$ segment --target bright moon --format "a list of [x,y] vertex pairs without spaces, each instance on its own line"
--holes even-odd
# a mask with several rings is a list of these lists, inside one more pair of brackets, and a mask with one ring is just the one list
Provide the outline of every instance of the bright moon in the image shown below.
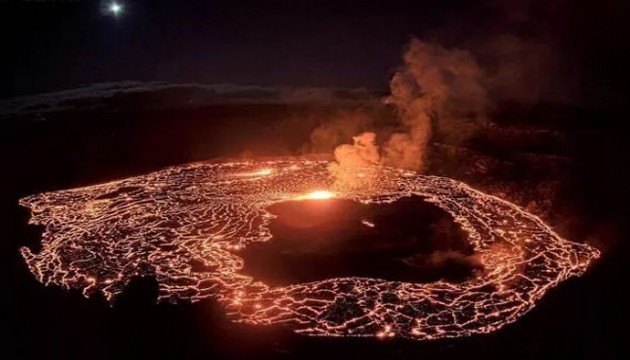
[[123,7],[121,4],[114,2],[112,3],[111,3],[109,7],[109,11],[115,16],[118,16],[123,11]]

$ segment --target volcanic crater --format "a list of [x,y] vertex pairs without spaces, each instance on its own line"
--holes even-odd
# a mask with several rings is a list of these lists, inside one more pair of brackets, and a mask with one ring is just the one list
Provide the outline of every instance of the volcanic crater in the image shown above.
[[323,280],[332,278],[355,277],[379,278],[384,280],[426,283],[441,280],[452,282],[462,282],[472,277],[483,268],[467,238],[466,234],[447,212],[417,196],[408,196],[391,203],[363,203],[346,199],[284,201],[270,205],[266,210],[275,216],[268,226],[272,236],[269,241],[254,243],[245,248],[241,254],[244,260],[244,273],[271,285],[281,286]]

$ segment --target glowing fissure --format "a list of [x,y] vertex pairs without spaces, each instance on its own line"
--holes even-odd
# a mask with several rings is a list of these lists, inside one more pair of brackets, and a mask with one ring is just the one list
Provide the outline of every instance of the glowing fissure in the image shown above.
[[[258,325],[283,325],[301,334],[324,336],[372,336],[380,338],[400,336],[416,339],[457,337],[493,331],[516,320],[532,308],[546,291],[571,276],[581,275],[600,253],[594,248],[562,239],[538,218],[501,199],[479,192],[460,182],[446,178],[420,175],[387,167],[369,169],[375,176],[357,190],[337,189],[327,170],[329,161],[298,158],[263,161],[188,164],[141,176],[89,187],[34,195],[20,201],[33,212],[30,223],[45,225],[41,252],[35,253],[25,247],[21,252],[32,273],[42,282],[82,290],[85,297],[100,292],[110,301],[123,292],[130,279],[139,276],[155,276],[159,285],[159,300],[174,302],[217,298],[233,321]],[[448,212],[466,232],[485,269],[483,274],[461,283],[436,282],[422,284],[353,277],[338,278],[275,288],[242,274],[243,261],[238,252],[253,242],[267,241],[271,238],[267,226],[273,216],[264,209],[274,203],[304,197],[326,188],[329,193],[316,193],[315,198],[326,199],[328,195],[363,202],[392,202],[406,196],[419,195]]]
[[314,190],[316,191],[309,192],[305,194],[301,194],[292,199],[297,200],[324,200],[331,199],[335,197],[336,197],[336,193],[330,191],[324,190]]

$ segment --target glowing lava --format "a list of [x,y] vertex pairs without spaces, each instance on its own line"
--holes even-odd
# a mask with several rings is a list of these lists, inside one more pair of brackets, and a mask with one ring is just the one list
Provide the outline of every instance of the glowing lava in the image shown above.
[[325,190],[316,190],[318,191],[313,191],[304,195],[301,195],[295,198],[297,200],[324,200],[331,199],[337,196],[334,192],[333,192]]
[[242,176],[254,176],[252,177],[259,176],[265,176],[270,175],[273,173],[273,169],[269,168],[264,168],[266,169],[262,169],[251,172],[240,174]]
[[372,228],[375,227],[375,224],[372,222],[366,219],[364,219],[360,222],[363,224],[368,227]]
[[[594,248],[564,240],[538,218],[503,200],[477,191],[458,181],[446,178],[419,175],[390,168],[371,168],[370,186],[357,190],[337,189],[327,170],[329,161],[298,158],[269,161],[198,163],[174,167],[146,175],[83,188],[34,195],[20,200],[21,204],[32,210],[30,223],[45,225],[41,252],[35,253],[25,247],[20,250],[31,272],[43,283],[83,290],[85,297],[100,291],[110,301],[123,292],[132,277],[154,276],[159,284],[159,300],[174,302],[213,298],[223,305],[232,321],[250,324],[286,326],[301,334],[324,336],[368,336],[382,338],[397,336],[419,339],[457,337],[493,331],[516,320],[530,310],[546,291],[569,277],[581,275],[600,253]],[[469,240],[484,268],[483,273],[459,284],[442,281],[421,284],[360,277],[335,278],[286,286],[271,286],[243,274],[243,260],[238,253],[253,242],[268,241],[271,237],[268,226],[273,216],[265,210],[269,205],[288,200],[341,198],[366,203],[392,202],[411,195],[420,196],[451,214],[455,222],[467,232]],[[374,224],[367,220],[362,224],[369,226]]]

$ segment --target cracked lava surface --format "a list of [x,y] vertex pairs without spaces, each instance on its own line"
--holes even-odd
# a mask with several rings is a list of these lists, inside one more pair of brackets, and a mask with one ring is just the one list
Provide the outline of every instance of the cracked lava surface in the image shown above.
[[[516,320],[532,308],[545,292],[567,278],[583,274],[591,261],[599,256],[599,250],[562,239],[538,218],[503,200],[480,192],[454,179],[421,175],[402,170],[383,167],[362,169],[356,180],[365,182],[353,190],[338,187],[327,171],[328,160],[304,158],[282,158],[277,160],[230,162],[203,162],[169,168],[145,175],[82,188],[39,194],[21,199],[20,204],[32,211],[30,223],[44,225],[41,252],[35,253],[25,246],[20,250],[31,272],[43,283],[78,289],[87,297],[100,291],[110,302],[123,291],[133,277],[154,276],[159,284],[159,300],[174,302],[217,299],[232,321],[255,325],[282,325],[300,334],[323,336],[365,336],[383,338],[398,336],[420,340],[458,337],[494,331]],[[446,211],[465,232],[484,268],[482,273],[461,283],[446,282],[414,283],[357,277],[335,278],[286,286],[270,286],[243,273],[243,259],[238,255],[248,244],[270,240],[269,224],[273,216],[264,209],[274,203],[307,199],[324,201],[333,197],[367,203],[392,202],[411,195],[417,195]]]

